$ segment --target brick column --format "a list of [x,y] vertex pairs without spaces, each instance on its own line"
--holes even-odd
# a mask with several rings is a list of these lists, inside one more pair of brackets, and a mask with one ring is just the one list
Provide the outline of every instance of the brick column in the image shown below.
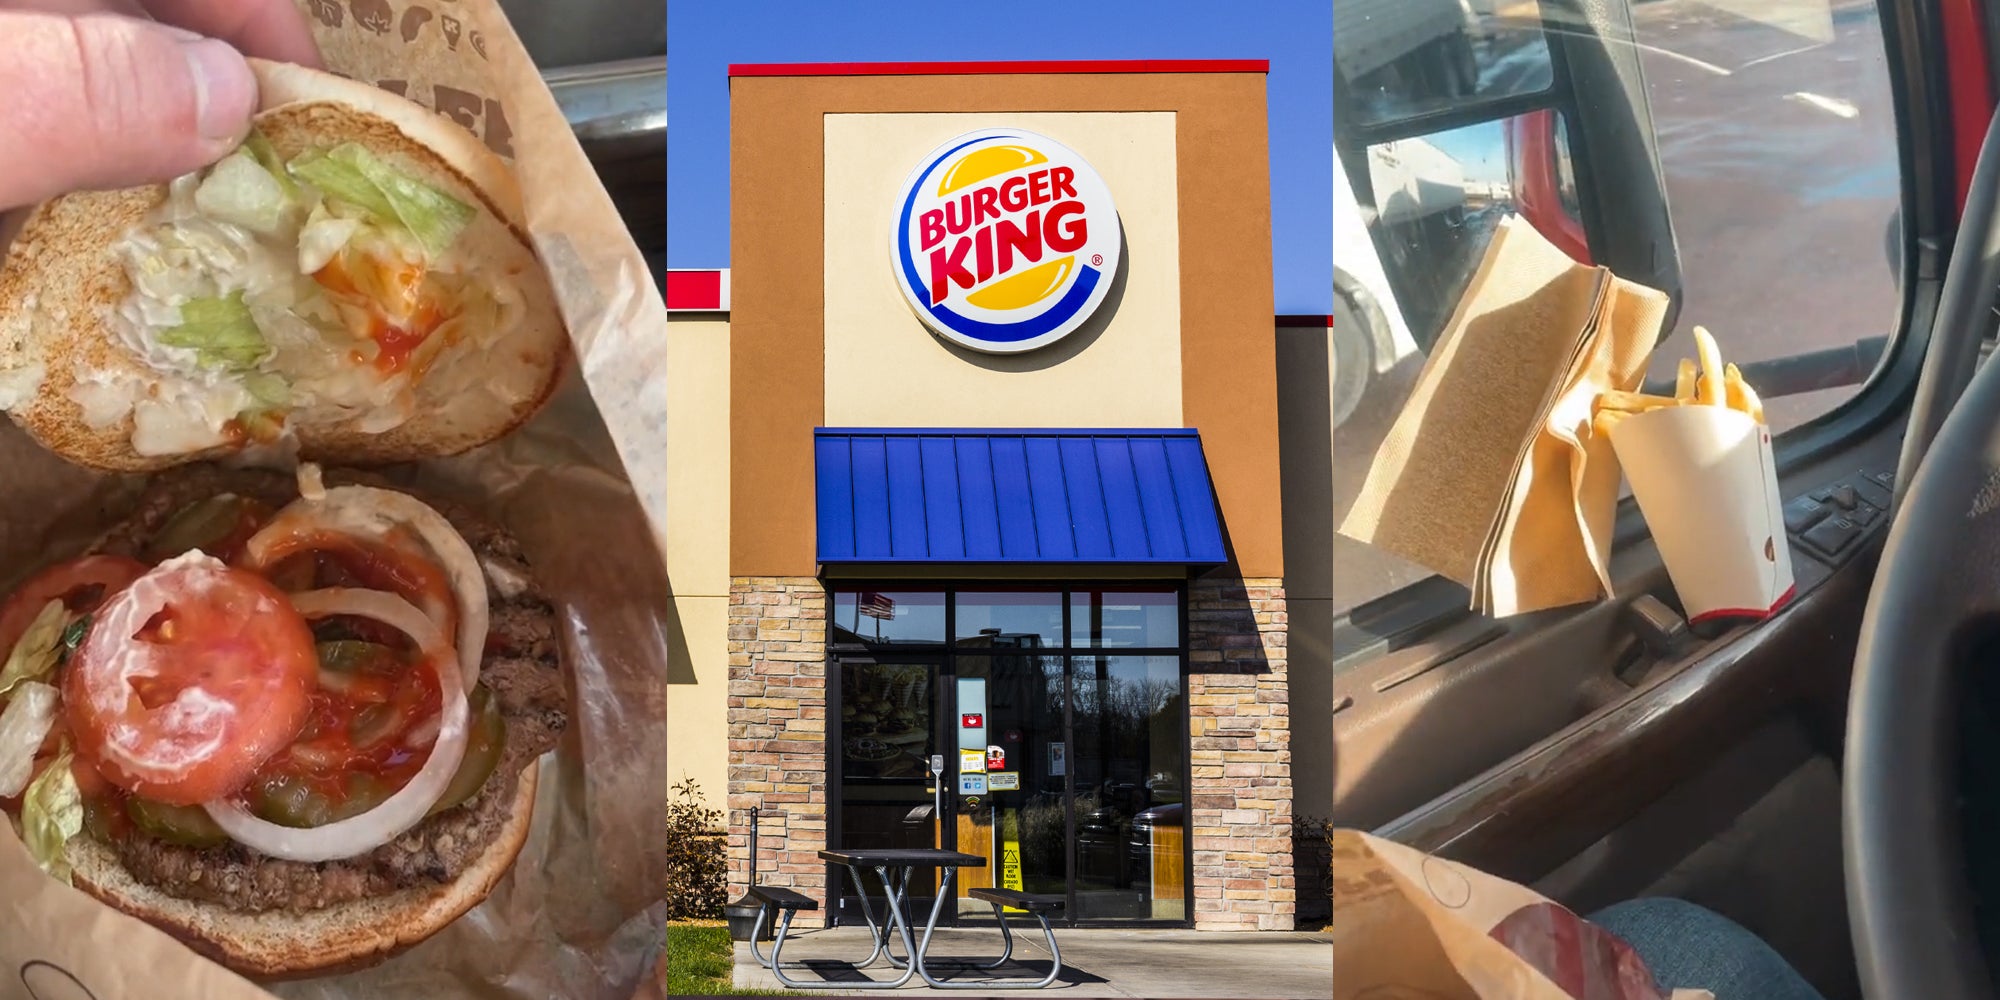
[[825,637],[826,595],[813,578],[747,577],[732,579],[729,603],[728,777],[730,897],[738,897],[748,883],[749,808],[782,809],[783,818],[766,815],[759,821],[758,883],[792,888],[820,901],[823,914],[827,912],[825,865],[816,854],[826,846],[827,795]]
[[1191,786],[1191,839],[1195,927],[1202,930],[1291,930],[1295,923],[1296,885],[1292,851],[1292,787],[1287,677],[1287,621],[1282,580],[1256,578],[1195,581],[1189,592]]

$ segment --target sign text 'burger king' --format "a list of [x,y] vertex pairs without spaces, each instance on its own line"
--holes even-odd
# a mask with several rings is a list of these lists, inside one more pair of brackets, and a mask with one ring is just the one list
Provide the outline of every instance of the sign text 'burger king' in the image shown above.
[[1055,342],[1081,326],[1103,302],[1118,265],[1122,239],[1115,207],[1104,181],[1079,154],[1046,137],[1018,129],[990,129],[958,136],[926,155],[903,185],[892,244],[897,282],[908,302],[930,329],[961,346],[993,353],[1019,353]]

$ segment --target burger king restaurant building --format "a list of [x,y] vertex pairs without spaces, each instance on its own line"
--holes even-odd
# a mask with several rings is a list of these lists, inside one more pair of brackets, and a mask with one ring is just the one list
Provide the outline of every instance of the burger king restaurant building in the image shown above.
[[[1288,546],[1323,577],[1331,533],[1324,496],[1328,447],[1326,318],[1274,319],[1263,62],[733,66],[731,71],[731,259],[726,270],[669,272],[669,551],[675,656],[669,690],[670,767],[727,810],[732,898],[749,882],[752,807],[758,808],[755,879],[813,895],[834,922],[862,922],[852,881],[816,856],[822,848],[945,846],[990,859],[956,880],[965,921],[990,910],[963,894],[979,884],[1066,895],[1072,924],[1291,930],[1296,911],[1292,818],[1330,798],[1330,697],[1324,653],[1302,671],[1288,640],[1301,600],[1287,595]],[[1308,419],[1280,419],[1291,395]]]

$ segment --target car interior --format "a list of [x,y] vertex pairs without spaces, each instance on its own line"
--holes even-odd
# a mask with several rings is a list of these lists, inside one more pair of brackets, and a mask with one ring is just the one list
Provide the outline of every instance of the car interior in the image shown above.
[[[1797,592],[1767,620],[1690,626],[1634,502],[1622,502],[1614,566],[1615,598],[1498,620],[1468,612],[1466,588],[1438,578],[1420,579],[1336,615],[1326,636],[1294,635],[1333,651],[1333,823],[1367,831],[1529,886],[1581,914],[1637,896],[1678,896],[1726,915],[1767,941],[1828,999],[2000,996],[2000,479],[2000,369],[1980,365],[1994,344],[2000,281],[2000,117],[1994,116],[2000,4],[1989,0],[1815,1],[1833,18],[1877,18],[1893,116],[1900,210],[1888,243],[1901,305],[1877,341],[1743,372],[1771,396],[1853,382],[1844,403],[1774,438]],[[1370,147],[1553,109],[1566,122],[1579,221],[1596,264],[1678,296],[1691,247],[1675,243],[1674,224],[1695,206],[1668,199],[1645,74],[1659,74],[1663,36],[1634,29],[1656,3],[1543,0],[1530,14],[1548,47],[1548,76],[1520,87],[1465,86],[1464,73],[1410,74],[1385,82],[1336,43],[1336,152],[1357,194],[1371,188]],[[1663,353],[1686,353],[1688,315],[1669,319]],[[1386,114],[1381,94],[1442,94]],[[1735,268],[1814,267],[1800,260],[1738,259]],[[1728,327],[1731,317],[1712,313],[1692,320]],[[1668,3],[1738,12],[1747,5]]]

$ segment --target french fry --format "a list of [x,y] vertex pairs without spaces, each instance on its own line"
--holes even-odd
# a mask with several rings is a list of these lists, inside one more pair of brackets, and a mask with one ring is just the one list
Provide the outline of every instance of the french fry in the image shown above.
[[1679,361],[1675,393],[1677,400],[1684,404],[1693,403],[1696,399],[1697,366],[1693,359],[1684,358]]
[[1632,414],[1613,410],[1605,410],[1596,414],[1592,423],[1593,432],[1596,436],[1607,438],[1616,424]]
[[1692,331],[1695,338],[1701,371],[1697,384],[1697,402],[1704,405],[1726,406],[1725,372],[1719,348],[1711,334],[1703,326],[1695,326]]
[[1724,368],[1725,380],[1725,402],[1728,408],[1735,409],[1748,415],[1750,411],[1746,392],[1747,386],[1737,365],[1729,362]]
[[1596,401],[1596,409],[1600,411],[1622,411],[1632,413],[1645,412],[1654,409],[1679,405],[1679,400],[1672,397],[1650,395],[1638,392],[1610,390],[1599,394]]
[[[1760,398],[1752,387],[1738,375],[1737,378],[1743,401],[1743,410],[1759,424],[1763,426],[1766,422],[1764,408]],[[1733,364],[1730,369],[1734,371]]]

